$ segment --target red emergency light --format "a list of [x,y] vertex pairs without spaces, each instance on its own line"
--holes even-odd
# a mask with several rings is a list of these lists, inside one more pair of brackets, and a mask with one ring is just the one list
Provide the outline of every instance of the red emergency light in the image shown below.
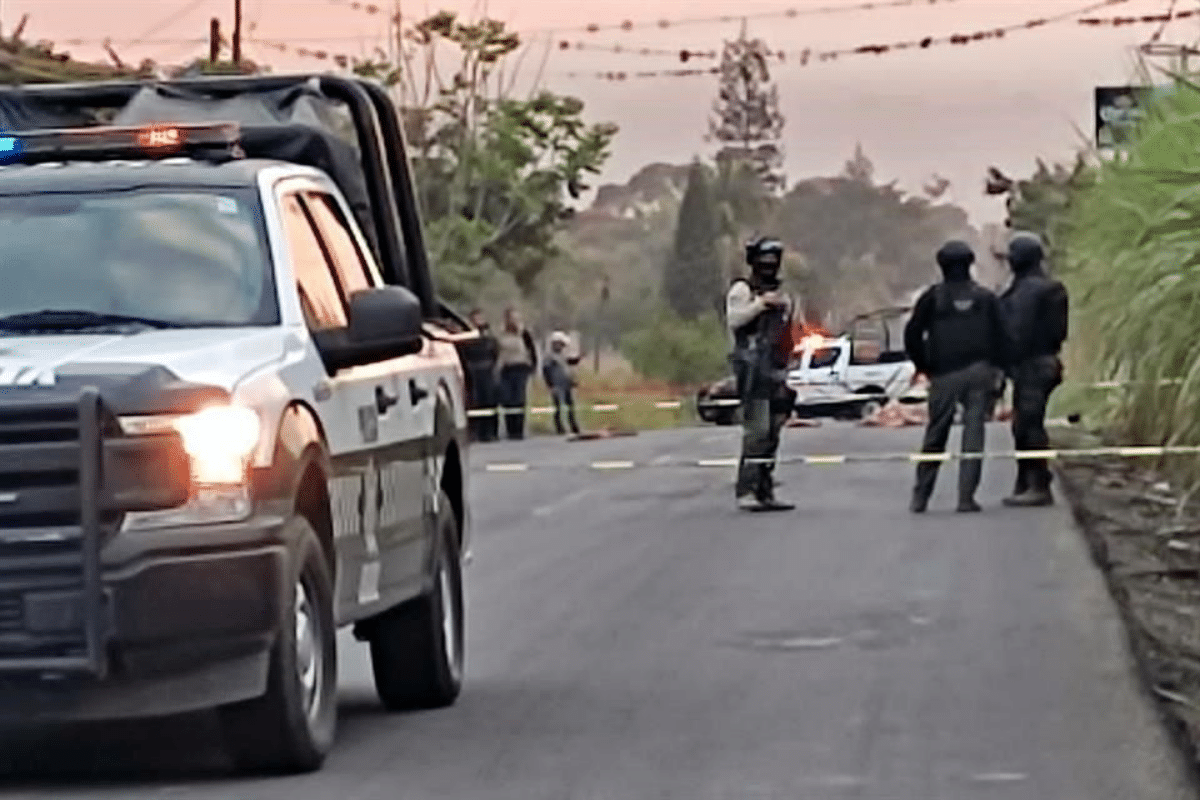
[[0,138],[0,163],[28,164],[69,161],[141,160],[181,156],[210,161],[225,161],[243,157],[239,124],[230,122],[203,123],[155,124],[138,126],[106,126],[14,132]]

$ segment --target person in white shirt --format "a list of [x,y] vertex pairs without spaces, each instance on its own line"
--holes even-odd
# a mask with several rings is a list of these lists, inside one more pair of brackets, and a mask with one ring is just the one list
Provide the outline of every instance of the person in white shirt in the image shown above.
[[762,237],[746,245],[746,259],[751,274],[733,281],[726,296],[726,322],[733,339],[732,361],[738,389],[743,426],[742,450],[734,492],[740,509],[756,511],[783,511],[795,508],[774,498],[774,469],[783,423],[790,415],[791,393],[786,385],[786,374],[791,355],[791,336],[794,302],[779,289],[783,249],[781,241]]

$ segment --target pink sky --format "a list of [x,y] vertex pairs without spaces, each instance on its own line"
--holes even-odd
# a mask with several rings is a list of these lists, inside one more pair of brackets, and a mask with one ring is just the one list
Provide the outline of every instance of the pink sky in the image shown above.
[[[1132,48],[1152,34],[1155,25],[1098,28],[1062,24],[1010,35],[1003,40],[882,56],[861,56],[801,68],[796,62],[775,66],[786,123],[787,170],[792,178],[837,171],[859,140],[876,163],[879,176],[914,188],[935,171],[952,180],[955,197],[981,222],[1003,214],[998,202],[981,197],[982,172],[990,163],[1017,174],[1028,172],[1039,155],[1052,159],[1069,155],[1078,138],[1074,125],[1089,130],[1093,85],[1126,81],[1133,62]],[[593,119],[615,121],[623,127],[603,179],[622,182],[642,164],[654,161],[683,162],[712,150],[702,139],[715,86],[712,76],[607,82],[569,72],[670,69],[680,66],[675,58],[553,50],[544,73],[547,87],[584,98]],[[227,31],[231,29],[233,0],[0,0],[0,22],[9,30],[24,13],[30,15],[26,38],[87,39],[89,44],[66,46],[78,58],[101,59],[100,39],[110,35],[123,58],[133,61],[148,57],[173,63],[204,52],[209,17],[220,16]],[[750,30],[775,48],[799,52],[973,31],[1077,9],[1088,0],[944,0],[940,4],[751,22]],[[465,11],[481,7],[520,30],[704,16],[852,4],[852,0],[615,0],[584,6],[569,0],[405,1],[401,5],[406,18],[443,8]],[[244,0],[246,22],[255,26],[246,47],[247,55],[283,71],[322,69],[322,62],[284,55],[256,44],[254,38],[358,55],[384,40],[384,17],[348,7],[349,0]],[[715,49],[738,32],[736,23],[706,23],[634,30],[559,34],[559,38],[633,47]],[[1128,0],[1101,15],[1161,13],[1170,0]],[[1168,27],[1165,40],[1193,42],[1200,37],[1200,19],[1184,19]]]

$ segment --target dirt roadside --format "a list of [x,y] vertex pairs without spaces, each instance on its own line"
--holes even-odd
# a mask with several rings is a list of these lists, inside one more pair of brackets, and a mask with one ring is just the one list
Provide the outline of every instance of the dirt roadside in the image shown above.
[[1143,686],[1153,697],[1166,726],[1183,755],[1195,786],[1200,786],[1200,503],[1184,496],[1138,460],[1070,458],[1057,464],[1058,483],[1121,612]]

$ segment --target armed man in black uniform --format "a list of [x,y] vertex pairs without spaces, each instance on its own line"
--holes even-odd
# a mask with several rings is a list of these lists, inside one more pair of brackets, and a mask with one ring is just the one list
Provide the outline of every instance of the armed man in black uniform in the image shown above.
[[[949,241],[937,252],[937,260],[945,279],[926,290],[916,302],[904,334],[906,352],[919,372],[929,377],[929,419],[921,452],[944,453],[959,404],[963,407],[962,453],[983,455],[986,416],[995,381],[995,368],[1006,366],[1010,342],[999,300],[994,293],[974,282],[969,272],[975,256],[969,245],[961,241]],[[982,475],[982,459],[965,457],[959,468],[958,511],[965,514],[982,510],[974,498]],[[914,513],[924,513],[933,492],[940,465],[938,461],[919,462],[910,507]]]
[[794,394],[786,384],[786,372],[790,363],[793,302],[779,290],[783,248],[777,239],[759,238],[746,245],[746,261],[750,268],[750,276],[734,280],[726,296],[726,321],[735,343],[731,357],[737,384],[743,421],[743,442],[735,489],[738,506],[743,509],[757,511],[786,511],[795,507],[775,499],[774,466],[782,428],[793,407]]
[[[1045,416],[1050,395],[1062,381],[1063,369],[1059,354],[1068,334],[1069,297],[1065,286],[1047,274],[1043,265],[1045,251],[1041,240],[1034,234],[1018,233],[1010,240],[1008,260],[1013,273],[1013,282],[1000,298],[1015,341],[1012,362],[1009,373],[1013,386],[1013,409],[1012,428],[1015,446],[1018,451],[1045,450],[1050,445],[1045,426]],[[1052,475],[1045,459],[1019,459],[1014,494],[1004,500],[1006,505],[1022,507],[1045,506],[1054,503],[1050,487]]]

